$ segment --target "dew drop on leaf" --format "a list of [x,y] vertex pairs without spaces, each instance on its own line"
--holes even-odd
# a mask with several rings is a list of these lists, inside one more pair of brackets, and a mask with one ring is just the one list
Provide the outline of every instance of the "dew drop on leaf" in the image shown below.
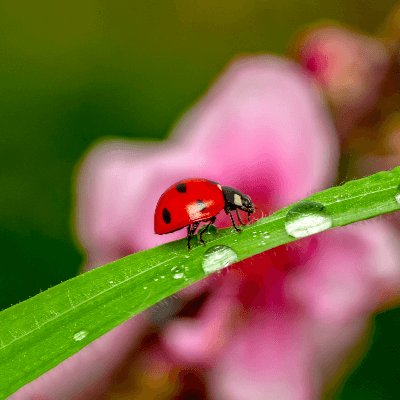
[[205,273],[208,274],[218,271],[238,261],[238,256],[230,247],[222,245],[212,247],[206,251],[203,257],[202,267]]
[[298,238],[306,237],[313,234],[323,231],[332,227],[332,219],[325,207],[320,203],[308,201],[305,201],[297,204],[289,210],[286,216],[285,229],[288,235]]

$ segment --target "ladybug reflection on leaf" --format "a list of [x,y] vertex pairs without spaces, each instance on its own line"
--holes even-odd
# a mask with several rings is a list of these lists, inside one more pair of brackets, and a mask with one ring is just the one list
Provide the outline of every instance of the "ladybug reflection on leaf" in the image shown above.
[[254,206],[249,196],[232,187],[224,186],[212,181],[204,179],[187,179],[176,183],[166,190],[161,196],[156,207],[154,219],[154,227],[155,233],[160,235],[174,232],[187,226],[188,249],[190,250],[190,238],[195,234],[200,222],[209,222],[200,231],[200,243],[205,244],[202,236],[216,219],[216,216],[223,208],[230,217],[234,228],[238,231],[241,231],[236,225],[231,211],[236,211],[239,222],[244,225],[238,212],[239,209],[248,213],[248,217],[250,220],[250,214],[254,212]]

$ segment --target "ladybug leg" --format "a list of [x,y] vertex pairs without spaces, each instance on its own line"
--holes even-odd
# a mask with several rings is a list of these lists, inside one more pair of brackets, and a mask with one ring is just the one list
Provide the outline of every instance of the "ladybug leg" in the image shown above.
[[192,228],[191,235],[194,235],[196,230],[200,223],[201,222],[195,222],[194,224],[193,222]]
[[190,250],[190,246],[191,230],[191,225],[188,225],[187,228],[187,244],[188,250]]
[[229,215],[231,219],[233,226],[235,229],[235,230],[239,232],[240,230],[236,225],[230,209],[227,209],[226,211]]
[[215,222],[216,218],[215,216],[209,220],[210,222],[201,229],[199,237],[199,240],[201,244],[205,245],[205,243],[202,237],[202,235],[206,232],[210,225],[211,225]]
[[190,241],[192,234],[193,236],[199,224],[199,222],[196,222],[191,225],[188,225],[187,230],[188,231],[187,235],[188,243],[187,241],[188,250],[192,249],[191,248],[190,245]]
[[243,225],[247,225],[244,223],[242,222],[244,221],[242,221],[238,211],[238,209],[236,209],[236,214],[238,219],[242,226]]

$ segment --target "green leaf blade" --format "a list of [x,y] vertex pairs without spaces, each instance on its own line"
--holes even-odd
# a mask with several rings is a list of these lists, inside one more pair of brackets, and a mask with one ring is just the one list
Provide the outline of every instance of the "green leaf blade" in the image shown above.
[[[185,239],[165,244],[161,246],[131,255],[71,279],[23,302],[0,312],[0,398],[6,398],[24,385],[46,372],[96,339],[133,316],[207,275],[203,268],[206,252],[218,246],[230,250],[234,256],[230,258],[239,261],[296,239],[288,234],[285,227],[288,212],[296,205],[303,202],[312,202],[320,204],[327,210],[332,221],[332,228],[371,218],[383,214],[399,210],[400,206],[396,198],[400,181],[400,166],[391,171],[380,173],[314,194],[300,202],[280,210],[268,217],[259,220],[250,226],[242,227],[240,234],[231,229],[221,229],[215,237],[207,240],[206,246],[199,245],[196,238],[192,238],[193,249],[188,253]],[[217,263],[217,269],[223,267]]]
[[[176,280],[170,270],[186,259],[182,254],[168,257],[162,262],[153,260],[160,257],[153,249],[135,254],[83,274],[48,290],[26,301],[0,312],[0,399],[13,393],[21,387],[49,370],[96,339],[130,318],[163,299],[205,276],[201,268],[191,268],[191,272],[186,271],[182,278]],[[151,252],[152,256],[146,253]]]

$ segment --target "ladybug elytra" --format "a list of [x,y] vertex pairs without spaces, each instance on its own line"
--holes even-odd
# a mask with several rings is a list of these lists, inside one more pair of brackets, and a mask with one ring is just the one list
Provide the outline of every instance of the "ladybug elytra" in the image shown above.
[[157,204],[154,217],[154,227],[155,233],[160,235],[174,232],[187,226],[187,246],[190,251],[190,239],[195,233],[198,227],[201,222],[209,222],[200,231],[199,239],[201,244],[205,244],[201,237],[216,220],[216,216],[223,208],[230,217],[233,225],[236,231],[241,231],[236,225],[231,211],[236,211],[239,222],[245,226],[238,212],[239,209],[248,213],[248,220],[250,220],[250,214],[254,212],[254,206],[249,196],[232,187],[222,186],[216,182],[205,179],[187,179],[176,183],[167,189],[161,196]]

